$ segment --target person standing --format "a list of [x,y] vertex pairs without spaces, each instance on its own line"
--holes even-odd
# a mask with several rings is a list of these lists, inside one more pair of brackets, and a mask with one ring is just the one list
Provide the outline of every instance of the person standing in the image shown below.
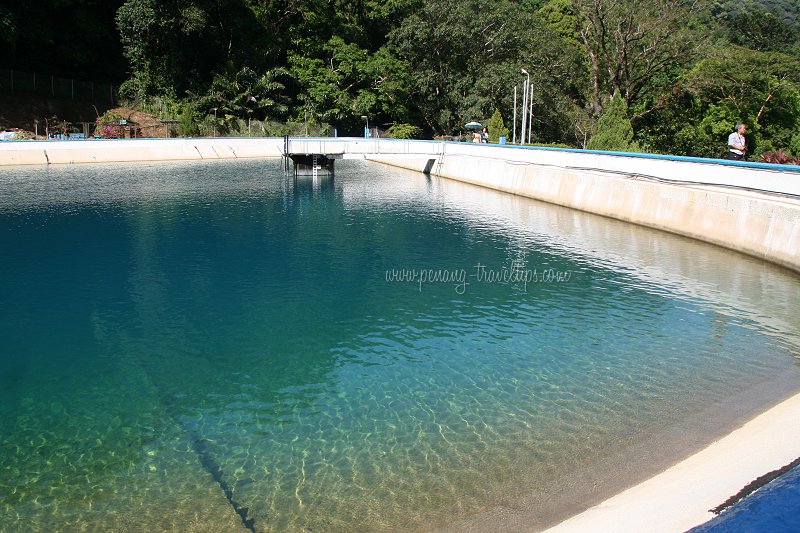
[[742,123],[738,123],[735,128],[735,131],[728,136],[728,150],[726,154],[727,159],[734,160],[742,160],[746,154],[747,148],[745,134],[747,126]]

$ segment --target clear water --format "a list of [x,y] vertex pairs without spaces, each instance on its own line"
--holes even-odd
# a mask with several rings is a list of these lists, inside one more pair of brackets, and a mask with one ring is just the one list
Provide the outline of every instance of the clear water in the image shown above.
[[[681,452],[642,445],[680,428],[682,446],[708,435],[708,419],[691,418],[752,391],[764,405],[799,387],[800,280],[795,274],[716,247],[606,219],[458,183],[356,162],[340,162],[335,180],[284,179],[280,161],[221,162],[21,168],[0,170],[0,522],[2,531],[411,531],[436,529],[525,504],[526,524],[543,524],[585,487],[573,480],[618,453],[632,466]],[[442,271],[456,280],[401,282],[393,278],[401,269]],[[620,472],[592,478],[600,489]]]

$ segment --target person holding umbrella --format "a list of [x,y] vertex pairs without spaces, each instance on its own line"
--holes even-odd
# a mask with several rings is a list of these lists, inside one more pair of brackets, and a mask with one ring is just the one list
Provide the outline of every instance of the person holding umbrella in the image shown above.
[[472,137],[473,135],[473,142],[478,143],[482,142],[480,130],[484,127],[478,122],[473,121],[464,125],[464,129],[473,130]]

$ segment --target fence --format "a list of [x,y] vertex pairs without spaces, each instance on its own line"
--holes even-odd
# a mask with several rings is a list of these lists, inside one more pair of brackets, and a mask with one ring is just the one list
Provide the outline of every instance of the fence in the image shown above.
[[111,83],[99,83],[88,81],[57,77],[54,76],[8,69],[0,69],[0,92],[33,94],[68,100],[107,104],[115,104],[117,100],[116,88]]

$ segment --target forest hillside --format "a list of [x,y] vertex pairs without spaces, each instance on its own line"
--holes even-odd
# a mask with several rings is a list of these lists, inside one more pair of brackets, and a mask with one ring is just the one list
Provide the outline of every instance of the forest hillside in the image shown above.
[[[521,117],[523,94],[529,93],[527,113],[532,116],[531,143],[589,147],[600,123],[625,122],[613,131],[633,131],[633,139],[603,139],[618,149],[710,157],[718,157],[735,122],[749,124],[752,157],[776,150],[800,156],[800,4],[793,0],[549,0],[391,0],[43,0],[37,3],[17,2],[0,5],[0,127],[25,127],[34,122],[59,118],[68,129],[117,105],[178,121],[174,133],[189,136],[214,134],[259,135],[303,131],[361,135],[366,121],[388,135],[426,137],[459,135],[468,121],[492,121],[492,136],[514,133],[513,116]],[[114,103],[93,102],[79,114],[64,101],[22,91],[9,82],[8,72],[36,73],[40,80],[53,77],[114,85]]]

